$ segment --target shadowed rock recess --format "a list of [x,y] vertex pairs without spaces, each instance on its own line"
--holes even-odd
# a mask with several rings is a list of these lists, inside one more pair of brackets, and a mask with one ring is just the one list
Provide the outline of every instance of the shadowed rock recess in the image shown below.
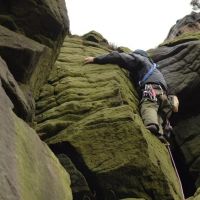
[[[99,65],[93,64],[83,65],[83,59],[87,56],[95,56],[107,53],[113,50],[114,45],[109,45],[108,41],[100,34],[93,31],[81,37],[70,35],[68,18],[64,0],[21,0],[17,1],[11,0],[4,1],[0,0],[0,128],[0,200],[146,200],[183,200],[180,185],[166,147],[153,135],[145,129],[138,111],[139,101],[138,95],[128,72],[115,65]],[[200,152],[199,148],[200,140],[200,56],[199,13],[192,13],[176,23],[170,31],[167,39],[155,49],[150,49],[149,53],[158,64],[168,83],[171,93],[177,94],[180,100],[180,112],[172,117],[171,123],[175,128],[171,139],[172,145],[172,150],[179,172],[186,198],[190,200],[198,200],[200,196]],[[120,47],[119,51],[131,51],[127,48]]]

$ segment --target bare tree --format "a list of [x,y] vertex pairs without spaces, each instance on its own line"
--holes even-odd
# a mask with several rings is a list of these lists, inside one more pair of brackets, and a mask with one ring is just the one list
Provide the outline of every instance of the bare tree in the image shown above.
[[197,10],[200,9],[200,0],[192,0],[190,4],[192,5],[193,9],[193,10]]

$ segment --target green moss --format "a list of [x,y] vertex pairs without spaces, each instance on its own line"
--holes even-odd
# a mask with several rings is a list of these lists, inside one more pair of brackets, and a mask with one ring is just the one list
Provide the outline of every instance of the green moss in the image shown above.
[[164,144],[161,144],[156,137],[152,136],[152,135],[145,131],[144,133],[144,137],[145,137],[148,143],[148,150],[151,161],[160,168],[164,176],[168,179],[169,183],[169,188],[170,192],[169,193],[173,194],[174,198],[175,199],[179,199],[180,197],[181,192],[178,178],[176,175],[175,171],[173,170],[173,166],[171,161],[169,153],[167,149]]
[[[42,133],[46,135],[42,137],[44,138],[43,139],[50,137],[54,135],[60,131],[64,129],[70,125],[73,124],[73,121],[61,120],[48,120],[43,123],[42,122],[39,126],[38,125],[36,131],[38,131],[36,132],[40,134]],[[72,120],[71,117],[70,120]]]
[[174,38],[175,39],[167,40],[158,46],[174,46],[185,42],[197,40],[200,40],[200,33],[198,32],[194,32],[196,33],[185,33],[181,35]]
[[[73,132],[79,131],[79,129],[84,129],[85,126],[91,126],[93,130],[94,128],[95,130],[95,125],[97,126],[97,130],[101,124],[110,123],[112,123],[118,121],[125,121],[126,119],[130,120],[135,117],[134,116],[131,111],[129,106],[120,106],[122,107],[110,108],[106,108],[98,111],[85,117],[81,120],[75,124],[75,127],[69,127],[71,133],[73,136],[73,133],[71,132],[73,129]],[[55,142],[57,143],[57,140],[63,140],[66,137],[68,137],[68,134],[66,134],[68,131],[68,127],[67,129],[63,131],[58,135],[53,138],[52,138],[49,140],[52,144],[52,141],[56,140]]]
[[[94,56],[108,53],[109,49],[99,48],[97,44],[93,46],[84,44],[91,41],[86,41],[77,37],[66,37],[62,50],[48,80],[50,87],[54,87],[54,93],[48,91],[48,85],[42,89],[41,96],[37,103],[44,111],[39,113],[36,117],[38,124],[38,130],[46,132],[47,137],[44,139],[48,144],[53,146],[62,145],[67,148],[72,148],[78,160],[83,160],[82,165],[86,166],[93,175],[104,193],[110,188],[120,194],[126,194],[126,196],[142,198],[149,200],[154,198],[179,200],[179,189],[176,184],[177,182],[171,162],[165,148],[156,137],[147,132],[139,115],[138,108],[139,101],[137,92],[130,80],[128,72],[115,65],[99,65],[93,64],[83,65],[83,61],[86,56]],[[57,105],[55,107],[51,101],[54,99]],[[49,102],[52,106],[44,104]]]
[[98,184],[106,188],[112,188],[116,193],[125,194],[129,196],[134,196],[143,197],[148,200],[152,199],[146,192],[147,190],[152,192],[154,196],[159,196],[166,200],[172,195],[174,199],[180,199],[178,192],[180,187],[177,184],[177,179],[174,171],[167,151],[165,148],[156,137],[145,131],[144,126],[141,120],[138,116],[133,114],[128,106],[102,110],[81,120],[73,126],[70,126],[59,134],[46,140],[48,144],[59,144],[64,142],[68,142],[77,150],[87,166],[98,179]]
[[90,32],[82,36],[83,39],[86,40],[97,43],[108,45],[108,41],[99,33],[95,31],[90,31]]
[[[19,195],[21,200],[28,200],[26,199],[35,200],[54,199],[61,200],[65,199],[66,200],[72,199],[71,193],[69,176],[59,163],[57,159],[47,146],[43,144],[34,131],[34,130],[29,127],[23,121],[12,114],[15,125],[15,145],[16,149],[15,154],[17,162],[13,169],[17,171],[15,179],[18,184],[15,188],[18,188]],[[49,191],[54,191],[53,193],[49,193]]]
[[66,37],[65,45],[61,50],[58,60],[57,60],[48,80],[48,84],[43,87],[41,91],[40,96],[37,101],[37,118],[38,126],[46,120],[66,119],[68,121],[79,120],[100,109],[115,107],[123,105],[130,105],[134,113],[138,113],[138,96],[132,84],[127,78],[128,74],[127,71],[124,71],[118,67],[113,65],[83,65],[84,53],[96,55],[105,53],[105,50],[101,49],[82,46],[81,42],[71,42],[75,39]]

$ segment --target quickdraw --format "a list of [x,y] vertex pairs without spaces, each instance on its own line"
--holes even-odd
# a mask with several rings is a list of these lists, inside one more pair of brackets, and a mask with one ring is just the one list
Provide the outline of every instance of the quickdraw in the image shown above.
[[151,84],[145,84],[145,88],[144,89],[142,98],[147,99],[154,101],[157,101],[156,93]]

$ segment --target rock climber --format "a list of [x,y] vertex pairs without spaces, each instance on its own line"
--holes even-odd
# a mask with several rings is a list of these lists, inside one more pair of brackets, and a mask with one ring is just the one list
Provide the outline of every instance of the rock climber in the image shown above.
[[168,88],[164,77],[157,67],[157,66],[144,50],[138,49],[130,53],[122,53],[115,51],[108,54],[95,57],[86,57],[84,61],[85,64],[93,63],[100,64],[116,64],[119,66],[128,70],[136,83],[141,97],[140,106],[140,112],[143,122],[145,126],[148,130],[159,138],[163,143],[167,142],[165,138],[163,128],[169,123],[168,119],[171,114],[172,109],[171,105],[167,96],[167,92]]

